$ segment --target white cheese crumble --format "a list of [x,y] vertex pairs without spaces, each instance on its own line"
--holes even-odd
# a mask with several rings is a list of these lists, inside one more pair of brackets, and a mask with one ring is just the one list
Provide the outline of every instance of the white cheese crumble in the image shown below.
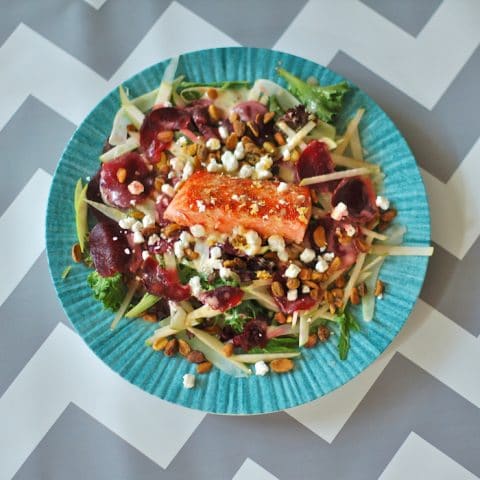
[[184,167],[183,169],[182,176],[182,180],[186,180],[192,175],[194,171],[194,167],[192,163],[191,162],[187,162]]
[[288,254],[285,249],[281,251],[277,252],[277,255],[280,261],[284,262],[288,261],[289,257],[288,258]]
[[138,221],[135,221],[131,227],[132,232],[140,232],[142,230],[143,226],[142,222]]
[[277,188],[277,192],[282,193],[286,192],[288,189],[288,184],[285,182],[280,182]]
[[307,285],[303,285],[302,288],[302,293],[304,294],[308,294],[310,291],[310,287]]
[[142,253],[142,259],[145,260],[150,256],[149,252],[147,250],[143,250]]
[[263,361],[259,361],[254,364],[255,369],[255,375],[259,376],[263,376],[267,374],[269,370],[269,368],[267,364]]
[[323,258],[325,261],[330,262],[334,259],[335,255],[333,252],[327,252],[323,254]]
[[376,206],[380,208],[382,210],[388,210],[388,209],[390,205],[390,201],[385,197],[381,196],[377,196],[376,199]]
[[261,247],[261,243],[262,243],[261,239],[257,232],[253,230],[250,230],[246,232],[245,237],[247,244],[248,248],[245,249],[245,252],[249,255],[255,255],[259,253]]
[[223,168],[223,166],[216,162],[217,161],[213,158],[211,158],[206,168],[208,172],[213,173],[215,173],[221,171]]
[[199,212],[205,212],[206,208],[206,207],[203,201],[201,200],[197,200],[196,203],[197,207]]
[[239,169],[238,168],[238,161],[237,159],[231,151],[227,150],[222,154],[221,159],[222,163],[224,167],[227,172],[234,172]]
[[240,168],[238,175],[241,178],[247,178],[251,177],[254,171],[254,169],[251,165],[245,164]]
[[289,160],[291,155],[290,156],[290,151],[288,147],[286,145],[281,148],[281,153],[283,157],[284,160]]
[[127,217],[119,220],[118,225],[119,223],[120,228],[128,230],[131,229],[132,225],[136,222],[136,219],[132,217]]
[[240,141],[239,141],[236,146],[233,153],[236,159],[238,160],[242,160],[245,156],[245,151],[244,144]]
[[144,185],[140,182],[136,180],[135,180],[131,182],[130,182],[127,187],[129,191],[132,195],[139,195],[143,193],[144,191]]
[[172,168],[175,172],[179,173],[183,170],[184,166],[184,161],[181,159],[177,157],[174,157],[170,159],[170,164]]
[[222,266],[219,270],[219,274],[221,279],[226,280],[232,276],[232,270],[228,268]]
[[168,184],[163,184],[161,187],[161,192],[170,197],[173,197],[175,193],[174,187]]
[[284,276],[288,278],[297,278],[301,270],[301,268],[296,265],[297,264],[291,263],[285,271]]
[[174,253],[177,258],[180,259],[183,257],[184,253],[182,242],[179,240],[175,242],[173,246],[174,248]]
[[180,146],[183,146],[187,144],[187,138],[184,136],[180,136],[176,141],[175,143]]
[[184,375],[183,376],[183,384],[184,388],[190,389],[194,387],[195,385],[195,376],[192,374],[186,374]]
[[283,237],[279,235],[276,234],[272,235],[268,238],[268,244],[273,252],[277,252],[282,251],[285,249],[285,242]]
[[148,239],[147,244],[150,246],[154,245],[158,242],[160,241],[160,237],[156,234],[152,234]]
[[144,242],[144,238],[141,232],[139,231],[135,231],[133,235],[133,242],[136,244],[140,244]]
[[188,283],[191,289],[192,295],[196,297],[197,297],[201,294],[202,290],[201,284],[199,276],[195,276],[191,278],[190,279]]
[[273,164],[273,162],[272,158],[268,155],[263,155],[256,164],[255,167],[255,173],[257,178],[260,179],[265,179],[269,178],[273,175],[272,174],[270,170]]
[[192,235],[196,238],[204,237],[206,232],[203,226],[199,224],[198,224],[190,227],[190,231]]
[[309,263],[313,261],[314,260],[316,256],[315,251],[309,248],[305,248],[301,254],[300,255],[300,260],[305,263]]
[[341,202],[339,202],[333,209],[330,215],[333,220],[339,221],[343,218],[348,215],[348,209],[345,203]]
[[218,132],[221,138],[225,140],[228,136],[228,130],[224,125],[220,125],[218,129]]
[[298,296],[298,293],[297,289],[289,289],[287,295],[287,300],[289,301],[293,301],[297,300]]
[[220,149],[221,145],[220,141],[217,138],[213,137],[207,140],[205,145],[206,145],[207,148],[212,151],[215,151]]
[[125,248],[124,251],[125,254],[129,255],[131,252],[129,248]]
[[150,214],[145,214],[142,220],[143,227],[146,228],[147,228],[154,225],[155,224],[155,220],[153,216]]
[[328,263],[321,257],[319,257],[317,262],[315,266],[315,270],[321,273],[323,273],[327,271],[328,269]]
[[222,254],[221,248],[217,246],[210,248],[210,258],[214,260],[221,258]]
[[345,231],[347,235],[347,236],[352,237],[354,236],[356,232],[356,228],[352,225],[350,224],[348,224],[344,226]]

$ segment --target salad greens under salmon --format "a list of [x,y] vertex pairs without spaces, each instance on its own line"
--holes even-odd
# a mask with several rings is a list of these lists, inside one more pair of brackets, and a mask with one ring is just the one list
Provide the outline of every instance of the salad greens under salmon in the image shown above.
[[[72,258],[92,268],[87,280],[94,297],[114,313],[111,328],[136,317],[158,325],[146,342],[147,347],[170,356],[178,354],[196,365],[197,374],[207,373],[213,365],[234,376],[257,374],[289,372],[304,348],[311,348],[334,337],[340,360],[347,359],[352,331],[361,329],[374,318],[375,301],[389,292],[378,276],[386,255],[432,255],[431,247],[400,247],[406,228],[392,223],[397,212],[382,193],[383,175],[378,164],[367,162],[358,129],[364,110],[359,108],[344,132],[337,132],[335,121],[348,95],[349,85],[345,82],[322,87],[315,79],[301,79],[278,67],[277,72],[289,88],[269,80],[197,83],[176,75],[178,57],[167,66],[159,88],[133,99],[123,87],[119,87],[120,106],[114,118],[112,130],[99,157],[99,169],[85,185],[81,178],[76,185],[74,203],[78,243],[72,247]],[[195,377],[191,373],[184,377],[184,386],[191,389]]]

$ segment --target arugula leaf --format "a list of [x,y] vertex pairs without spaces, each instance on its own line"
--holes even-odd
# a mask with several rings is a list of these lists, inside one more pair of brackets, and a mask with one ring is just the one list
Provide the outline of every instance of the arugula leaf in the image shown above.
[[245,324],[249,321],[258,317],[265,317],[265,309],[259,305],[255,300],[246,300],[237,306],[230,309],[224,313],[224,324],[232,327],[234,331],[238,333],[242,332]]
[[314,85],[310,85],[282,68],[278,68],[277,73],[285,79],[288,84],[288,88],[305,106],[308,111],[315,114],[322,120],[328,123],[332,123],[335,119],[336,114],[342,109],[344,96],[349,89],[348,84],[344,81],[338,84],[326,86]]
[[188,265],[184,264],[180,264],[178,267],[178,271],[180,282],[184,285],[188,283],[190,279],[196,276],[199,276],[199,273],[193,268]]
[[270,340],[264,348],[255,347],[249,350],[249,353],[290,353],[299,351],[298,346],[298,339],[290,337],[284,337],[280,338],[274,338]]
[[92,288],[94,298],[100,301],[104,304],[104,308],[109,309],[114,311],[118,310],[125,296],[127,289],[122,279],[122,275],[118,273],[110,277],[101,277],[98,272],[94,270],[88,275],[87,280],[88,285]]
[[349,311],[345,310],[341,315],[336,315],[335,320],[339,326],[339,335],[338,346],[339,358],[342,360],[346,360],[350,346],[350,332],[353,328],[353,330],[360,331],[361,327],[353,316]]
[[187,88],[200,87],[206,87],[219,88],[223,90],[230,89],[239,89],[245,87],[249,87],[251,84],[247,81],[236,81],[214,82],[184,82],[182,81],[177,88],[178,91],[181,91]]

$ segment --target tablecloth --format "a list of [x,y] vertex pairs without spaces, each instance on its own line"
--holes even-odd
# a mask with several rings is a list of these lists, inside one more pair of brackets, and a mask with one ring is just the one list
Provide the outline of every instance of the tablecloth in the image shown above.
[[[479,135],[480,3],[473,0],[390,0],[297,1],[129,0],[3,0],[0,4],[0,479],[273,479],[475,479],[480,477],[480,285],[478,274],[480,255]],[[402,332],[380,359],[353,381],[322,399],[286,412],[254,417],[217,416],[178,407],[146,394],[109,370],[92,354],[71,327],[58,302],[49,277],[44,245],[45,210],[51,178],[64,146],[80,121],[110,89],[141,69],[173,55],[202,48],[234,45],[267,47],[296,54],[330,67],[359,85],[383,107],[404,134],[419,163],[430,199],[434,253],[419,301]]]

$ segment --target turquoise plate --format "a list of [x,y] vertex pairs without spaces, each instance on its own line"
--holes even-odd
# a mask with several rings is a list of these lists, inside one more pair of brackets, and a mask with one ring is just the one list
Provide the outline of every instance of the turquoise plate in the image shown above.
[[[233,378],[214,368],[208,375],[197,376],[196,388],[189,390],[182,387],[182,375],[194,371],[194,366],[181,357],[169,358],[145,346],[145,340],[156,327],[141,320],[123,321],[113,333],[109,328],[113,314],[103,310],[101,304],[93,299],[86,283],[87,269],[76,264],[67,278],[62,280],[61,275],[67,265],[71,264],[70,248],[76,241],[73,207],[73,195],[75,183],[79,177],[93,176],[99,165],[98,158],[119,105],[117,88],[98,104],[76,131],[67,146],[57,167],[48,202],[46,238],[50,271],[59,297],[68,317],[80,335],[98,357],[127,380],[159,398],[191,408],[222,414],[260,414],[297,406],[321,397],[349,381],[370,365],[387,347],[402,328],[416,301],[424,279],[428,259],[419,257],[389,257],[383,266],[381,276],[388,286],[388,293],[383,300],[378,302],[374,321],[363,325],[362,331],[353,333],[347,361],[338,361],[335,336],[327,343],[303,352],[293,371],[286,374],[270,374],[264,377]],[[340,131],[359,107],[366,107],[366,112],[361,124],[361,136],[368,160],[380,164],[385,175],[385,193],[398,210],[398,222],[407,227],[406,245],[430,245],[429,211],[424,187],[414,158],[404,138],[383,110],[359,88],[353,87],[338,123]],[[341,81],[342,77],[324,67],[298,57],[265,49],[245,48],[222,48],[195,52],[181,55],[178,71],[192,81],[254,80],[258,78],[268,78],[280,82],[275,70],[278,65],[304,79],[314,75],[323,85]],[[134,97],[157,87],[168,61],[164,61],[141,72],[124,83]]]

